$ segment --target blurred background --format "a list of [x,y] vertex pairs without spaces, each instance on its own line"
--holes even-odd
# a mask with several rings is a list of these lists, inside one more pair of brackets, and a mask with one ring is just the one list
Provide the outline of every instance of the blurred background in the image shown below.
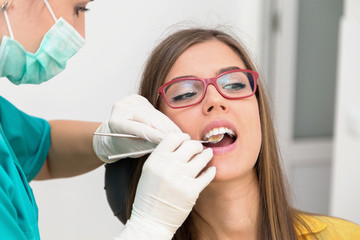
[[[66,70],[52,80],[38,86],[15,86],[5,79],[0,81],[0,94],[26,113],[47,119],[69,119],[95,121],[105,121],[109,116],[112,104],[121,98],[136,92],[139,79],[146,59],[153,47],[170,32],[185,26],[224,27],[238,35],[250,49],[259,67],[262,80],[266,81],[272,96],[274,117],[286,171],[293,191],[295,207],[306,211],[337,216],[360,223],[360,140],[360,78],[358,72],[360,60],[360,0],[234,0],[196,0],[168,1],[164,0],[102,1],[98,0],[89,4],[90,10],[87,14],[87,44],[69,63]],[[39,208],[39,226],[42,239],[52,240],[69,239],[112,239],[121,229],[122,225],[113,215],[107,203],[104,188],[104,166],[94,171],[74,178],[31,183]]]

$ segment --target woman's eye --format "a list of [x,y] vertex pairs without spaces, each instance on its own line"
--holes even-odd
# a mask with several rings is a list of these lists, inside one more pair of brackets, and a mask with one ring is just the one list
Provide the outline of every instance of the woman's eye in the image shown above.
[[75,7],[74,11],[77,16],[79,16],[80,12],[85,12],[90,10],[90,9],[83,6],[79,6]]
[[239,82],[238,83],[234,83],[228,84],[223,87],[223,89],[233,91],[240,90],[246,88],[246,84]]
[[186,93],[172,97],[172,100],[175,101],[184,101],[189,99],[198,94],[196,93],[198,92],[188,92]]

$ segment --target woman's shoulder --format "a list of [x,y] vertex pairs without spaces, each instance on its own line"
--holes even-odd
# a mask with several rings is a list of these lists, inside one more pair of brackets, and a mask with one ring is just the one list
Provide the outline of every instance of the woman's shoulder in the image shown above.
[[360,239],[360,226],[357,224],[347,220],[335,217],[328,216],[324,215],[300,214],[298,216],[305,224],[299,228],[298,234],[300,232],[299,236],[304,236],[304,238],[302,239],[312,239],[305,236],[315,235],[321,239]]

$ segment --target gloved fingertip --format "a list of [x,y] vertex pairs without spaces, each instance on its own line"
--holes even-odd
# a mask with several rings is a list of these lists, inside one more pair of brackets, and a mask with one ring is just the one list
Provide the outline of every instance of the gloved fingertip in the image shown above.
[[134,101],[138,104],[145,104],[147,106],[151,106],[149,107],[154,108],[148,100],[149,99],[147,99],[144,97],[138,94],[133,94],[131,97],[132,101]]
[[212,167],[209,167],[206,171],[208,175],[208,181],[207,185],[215,178],[216,172],[216,167],[214,166],[210,166]]
[[197,178],[199,181],[199,187],[201,191],[215,178],[216,172],[216,167],[214,166],[212,166],[207,169]]
[[160,132],[156,135],[152,137],[155,137],[152,139],[147,140],[150,141],[157,143],[160,143],[166,136],[166,135]]
[[185,139],[186,140],[190,140],[191,139],[189,134],[185,133],[180,133],[182,134],[183,134],[183,135]]
[[211,173],[209,174],[213,176],[213,178],[214,178],[216,174],[216,167],[215,166],[211,166],[212,167],[209,167],[208,171]]
[[202,151],[207,153],[207,154],[211,155],[212,158],[213,154],[213,149],[211,148],[207,148]]

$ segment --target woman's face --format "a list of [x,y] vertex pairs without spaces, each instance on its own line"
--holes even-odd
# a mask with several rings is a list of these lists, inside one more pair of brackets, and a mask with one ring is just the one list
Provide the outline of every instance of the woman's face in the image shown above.
[[[246,177],[254,173],[253,168],[259,153],[261,142],[261,127],[257,100],[254,94],[252,97],[235,100],[224,99],[213,85],[209,85],[204,98],[199,104],[185,108],[175,109],[169,107],[161,96],[160,110],[165,114],[179,126],[183,132],[187,133],[195,140],[200,140],[213,129],[224,127],[233,131],[236,136],[235,140],[226,135],[223,141],[213,147],[214,156],[209,165],[215,165],[217,170],[215,181],[223,181]],[[209,78],[217,76],[220,70],[226,68],[237,67],[245,70],[245,65],[238,55],[229,47],[225,44],[217,40],[213,40],[198,44],[189,48],[178,58],[165,79],[165,83],[182,76],[195,76],[201,78]]]
[[[18,41],[27,51],[35,53],[39,47],[44,36],[55,23],[50,13],[43,0],[15,0],[7,11],[11,27],[14,35],[14,39]],[[85,38],[85,10],[87,5],[90,0],[47,0],[57,19],[58,18],[62,17],[69,23]],[[6,25],[4,14],[0,13],[0,40],[4,35],[9,36],[9,32]]]

